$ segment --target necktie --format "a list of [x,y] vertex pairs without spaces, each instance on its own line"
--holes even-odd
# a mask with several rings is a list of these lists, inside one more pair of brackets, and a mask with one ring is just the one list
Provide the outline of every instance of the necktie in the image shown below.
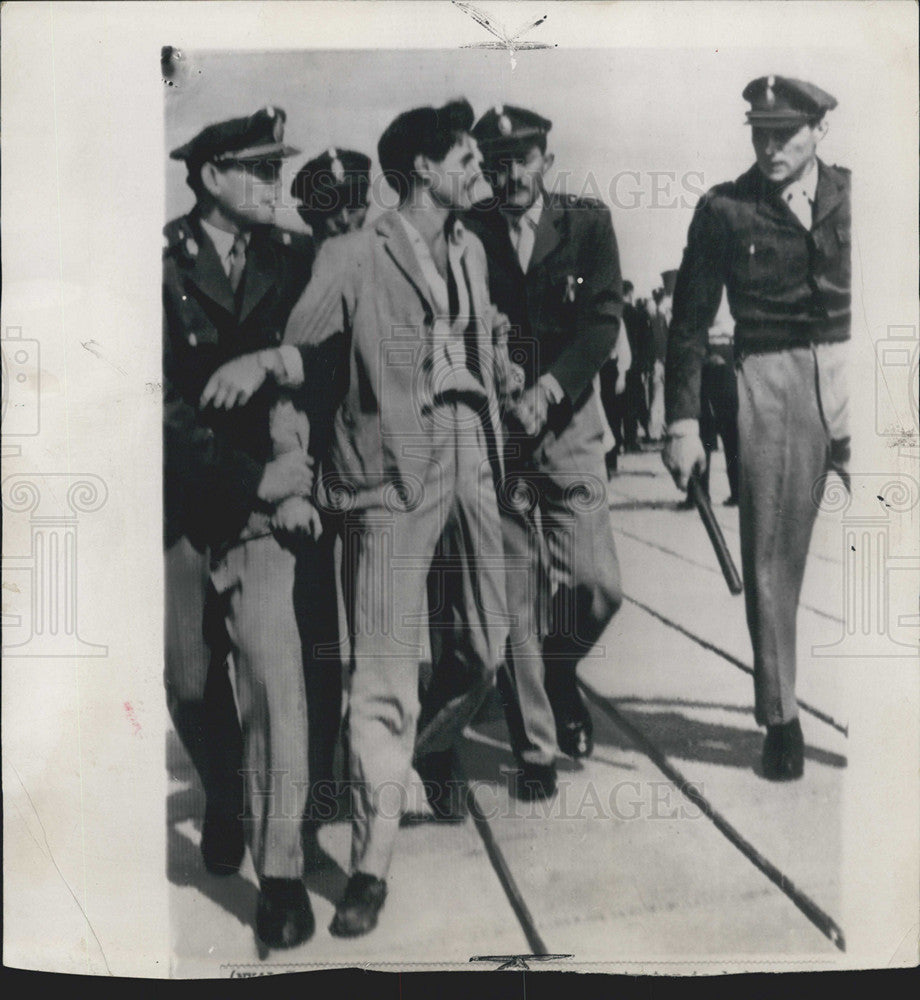
[[238,235],[235,239],[229,255],[229,260],[230,264],[228,276],[232,288],[235,294],[240,284],[246,262],[246,241],[242,235]]
[[522,216],[513,220],[511,228],[512,242],[516,251],[522,271],[526,274],[532,252],[534,241],[534,231],[529,219]]

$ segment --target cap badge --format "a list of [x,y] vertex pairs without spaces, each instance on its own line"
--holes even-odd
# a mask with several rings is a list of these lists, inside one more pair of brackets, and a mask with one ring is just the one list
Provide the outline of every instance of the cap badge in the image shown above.
[[498,119],[497,125],[500,133],[504,136],[510,135],[512,131],[512,124],[509,118],[506,114],[502,114]]
[[191,257],[197,257],[199,250],[198,244],[192,237],[188,237],[186,241],[186,249]]
[[[337,155],[332,160],[331,165],[331,169],[333,176],[337,183],[342,184],[345,179],[345,171],[341,160],[340,160]],[[335,149],[330,152],[335,152]]]
[[284,122],[279,116],[275,121],[273,126],[272,133],[275,142],[281,142],[283,138]]
[[775,106],[775,94],[773,89],[775,85],[775,77],[772,75],[768,77],[765,95],[766,106],[771,109]]
[[271,105],[265,107],[265,114],[270,118],[275,118],[275,110]]

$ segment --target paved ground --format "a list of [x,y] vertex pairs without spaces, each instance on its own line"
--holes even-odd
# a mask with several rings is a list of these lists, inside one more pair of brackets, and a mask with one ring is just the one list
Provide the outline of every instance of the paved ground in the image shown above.
[[[812,647],[836,640],[842,627],[839,525],[818,518],[799,619],[799,693],[807,748],[805,778],[787,786],[767,782],[758,771],[762,736],[752,718],[751,656],[741,597],[730,597],[696,511],[684,511],[655,451],[626,456],[610,484],[609,499],[627,597],[622,609],[580,671],[596,723],[596,753],[580,766],[560,760],[560,793],[552,803],[528,806],[508,797],[506,776],[513,764],[501,713],[492,702],[469,731],[460,755],[472,796],[470,817],[459,827],[420,826],[402,831],[389,880],[389,897],[377,930],[362,940],[343,942],[327,934],[335,900],[345,884],[349,837],[347,822],[330,824],[320,832],[325,863],[306,878],[319,925],[315,938],[297,950],[267,954],[255,941],[252,925],[257,889],[248,860],[239,876],[224,881],[207,875],[197,852],[202,794],[178,740],[171,734],[167,757],[174,788],[167,808],[176,974],[192,976],[322,965],[399,963],[468,964],[471,957],[544,952],[574,956],[546,967],[563,968],[569,960],[599,971],[609,962],[627,971],[690,961],[719,972],[738,959],[819,967],[838,954],[840,898],[840,799],[847,752],[842,700],[829,662],[811,655]],[[720,506],[728,490],[719,454],[711,474],[716,512],[739,567],[737,510]]]

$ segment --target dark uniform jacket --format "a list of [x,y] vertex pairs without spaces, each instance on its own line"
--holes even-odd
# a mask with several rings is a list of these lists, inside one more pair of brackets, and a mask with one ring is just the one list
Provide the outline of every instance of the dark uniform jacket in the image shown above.
[[495,306],[509,318],[512,328],[508,342],[512,360],[524,367],[526,387],[531,385],[543,374],[550,371],[562,387],[570,407],[579,408],[590,397],[593,378],[609,356],[616,340],[622,310],[621,279],[618,251],[609,210],[598,201],[546,192],[527,273],[522,272],[504,215],[494,206],[473,207],[466,220],[482,241],[488,258],[490,295]]
[[184,535],[199,549],[216,548],[239,537],[251,513],[261,506],[256,495],[266,464],[273,457],[268,418],[278,392],[270,376],[247,405],[228,411],[198,408],[201,394],[210,377],[226,360],[280,344],[287,317],[309,278],[313,244],[306,238],[263,226],[253,230],[247,250],[245,271],[235,297],[214,245],[194,212],[165,226],[163,286],[164,458],[164,522],[167,548]]
[[667,354],[666,421],[699,416],[700,368],[706,353],[708,330],[716,315],[724,286],[735,323],[735,354],[740,355],[850,338],[850,173],[844,168],[828,166],[819,160],[812,229],[807,231],[755,165],[736,180],[710,189],[696,208],[676,285]]

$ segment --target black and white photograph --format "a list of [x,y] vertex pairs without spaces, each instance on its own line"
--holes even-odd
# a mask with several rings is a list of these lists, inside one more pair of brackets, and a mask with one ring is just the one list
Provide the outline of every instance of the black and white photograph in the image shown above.
[[[918,420],[916,7],[906,3],[445,3],[81,4],[81,27],[56,4],[4,7],[4,144],[29,161],[50,142],[38,202],[17,202],[26,165],[4,171],[3,349],[5,956],[14,967],[124,975],[239,978],[338,967],[714,974],[915,965],[918,911]],[[11,48],[33,19],[43,63]],[[25,98],[30,79],[51,110],[39,129]],[[37,939],[44,919],[64,912],[54,947]],[[36,727],[25,687],[51,723]],[[93,92],[88,122],[80,124],[82,90]]]

